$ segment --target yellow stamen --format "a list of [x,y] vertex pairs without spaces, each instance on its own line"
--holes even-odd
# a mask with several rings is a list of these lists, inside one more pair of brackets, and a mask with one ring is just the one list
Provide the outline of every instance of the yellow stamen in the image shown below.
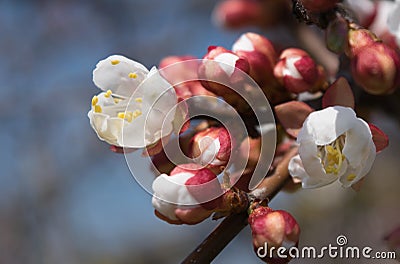
[[112,60],[111,63],[112,65],[116,65],[120,63],[120,61],[118,60]]
[[140,97],[136,98],[135,97],[135,102],[141,103],[142,101],[143,103],[143,99]]
[[132,122],[133,119],[132,112],[126,112],[126,113],[125,117],[128,122]]
[[112,92],[111,90],[107,90],[105,94],[103,95],[107,98],[109,98],[111,96]]
[[356,177],[356,175],[352,173],[353,174],[349,174],[347,177],[347,181],[353,181]]
[[118,118],[124,119],[125,117],[125,113],[123,112],[119,112],[117,115]]
[[143,113],[139,110],[135,110],[132,114],[133,118],[136,118],[142,114]]
[[94,111],[97,113],[102,113],[102,109],[100,105],[95,105],[94,107]]
[[91,106],[93,106],[97,105],[98,101],[99,101],[98,96],[93,96],[91,104],[93,105]]
[[139,76],[135,73],[132,73],[132,72],[128,74],[129,78],[131,78],[135,79]]
[[129,111],[125,112],[120,112],[117,114],[118,118],[124,119],[128,121],[128,122],[132,122],[132,121],[134,117],[133,118],[133,113]]
[[320,148],[321,153],[319,153],[326,173],[332,173],[336,175],[339,173],[343,165],[343,162],[345,158],[345,155],[343,155],[342,150],[344,142],[343,142],[341,137],[339,137],[332,143],[330,145],[322,146]]
[[116,103],[117,104],[118,103],[122,100],[118,98],[113,98],[115,104]]

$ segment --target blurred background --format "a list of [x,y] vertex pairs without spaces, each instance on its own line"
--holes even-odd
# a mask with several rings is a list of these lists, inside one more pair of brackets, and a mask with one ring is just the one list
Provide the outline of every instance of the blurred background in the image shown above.
[[[211,15],[216,0],[138,0],[134,1],[122,0],[71,1],[55,0],[0,0],[0,80],[1,84],[0,112],[0,263],[10,264],[31,263],[177,263],[196,247],[218,223],[210,220],[195,226],[172,226],[157,219],[153,214],[150,197],[133,178],[125,162],[124,156],[112,153],[106,144],[98,140],[91,128],[87,116],[92,96],[99,92],[92,82],[92,71],[98,61],[112,54],[121,54],[141,62],[148,67],[155,65],[165,56],[189,54],[202,57],[209,45],[220,45],[228,48],[243,31],[225,31],[212,24]],[[347,235],[350,245],[369,246],[377,250],[388,250],[382,238],[400,223],[400,202],[398,163],[400,155],[400,138],[398,119],[394,119],[379,111],[372,111],[373,121],[390,136],[390,147],[380,154],[363,188],[358,194],[335,185],[315,190],[300,191],[295,194],[280,193],[271,204],[272,208],[288,210],[296,217],[302,228],[301,245],[321,247],[335,242],[339,234]],[[260,263],[252,251],[250,229],[246,228],[217,258],[213,263]],[[292,263],[322,263],[322,261],[297,260]],[[323,263],[345,263],[345,260],[323,260]],[[274,40],[282,36],[274,34]]]

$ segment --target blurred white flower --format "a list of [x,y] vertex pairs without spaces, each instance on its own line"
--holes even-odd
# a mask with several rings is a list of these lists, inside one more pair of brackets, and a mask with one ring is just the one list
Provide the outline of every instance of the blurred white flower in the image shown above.
[[154,67],[149,71],[141,64],[118,55],[112,55],[98,63],[93,73],[93,81],[100,89],[104,91],[92,98],[92,107],[88,114],[92,128],[95,130],[99,138],[112,145],[121,147],[140,148],[152,145],[158,142],[161,138],[169,135],[172,131],[173,127],[172,123],[174,118],[177,97],[173,88],[159,73],[159,71]]
[[396,0],[395,3],[395,5],[389,15],[387,19],[387,22],[389,30],[395,37],[396,35],[397,43],[400,47],[400,0]]
[[289,171],[293,178],[302,182],[303,188],[312,188],[324,186],[338,179],[341,183],[343,187],[348,187],[357,182],[368,173],[372,165],[376,155],[375,146],[372,140],[372,136],[368,123],[357,117],[352,108],[337,106],[326,108],[322,110],[311,113],[304,122],[303,126],[298,135],[297,141],[299,144],[299,154],[292,159],[289,164]]

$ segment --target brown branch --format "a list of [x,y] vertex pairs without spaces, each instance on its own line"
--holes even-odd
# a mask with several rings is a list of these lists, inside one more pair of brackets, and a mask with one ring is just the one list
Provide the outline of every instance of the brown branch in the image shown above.
[[[242,213],[232,215],[225,218],[199,246],[182,261],[182,264],[206,263],[210,263],[229,243],[247,224],[247,212],[240,212]],[[294,147],[287,152],[283,157],[281,162],[277,166],[273,174],[265,178],[257,188],[261,190],[264,194],[266,199],[271,200],[283,187],[289,178],[288,165],[291,158],[297,154],[297,147]]]

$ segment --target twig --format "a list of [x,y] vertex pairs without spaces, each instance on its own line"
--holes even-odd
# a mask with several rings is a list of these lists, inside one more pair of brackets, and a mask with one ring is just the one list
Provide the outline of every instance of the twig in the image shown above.
[[[247,212],[240,212],[242,213],[232,215],[223,220],[220,225],[216,227],[208,237],[191,253],[182,261],[182,264],[197,264],[210,263],[226,246],[247,224]],[[297,147],[294,147],[287,152],[282,159],[282,160],[277,166],[273,174],[265,178],[257,188],[263,192],[266,199],[271,200],[283,187],[289,178],[288,165],[291,158],[297,154]]]

